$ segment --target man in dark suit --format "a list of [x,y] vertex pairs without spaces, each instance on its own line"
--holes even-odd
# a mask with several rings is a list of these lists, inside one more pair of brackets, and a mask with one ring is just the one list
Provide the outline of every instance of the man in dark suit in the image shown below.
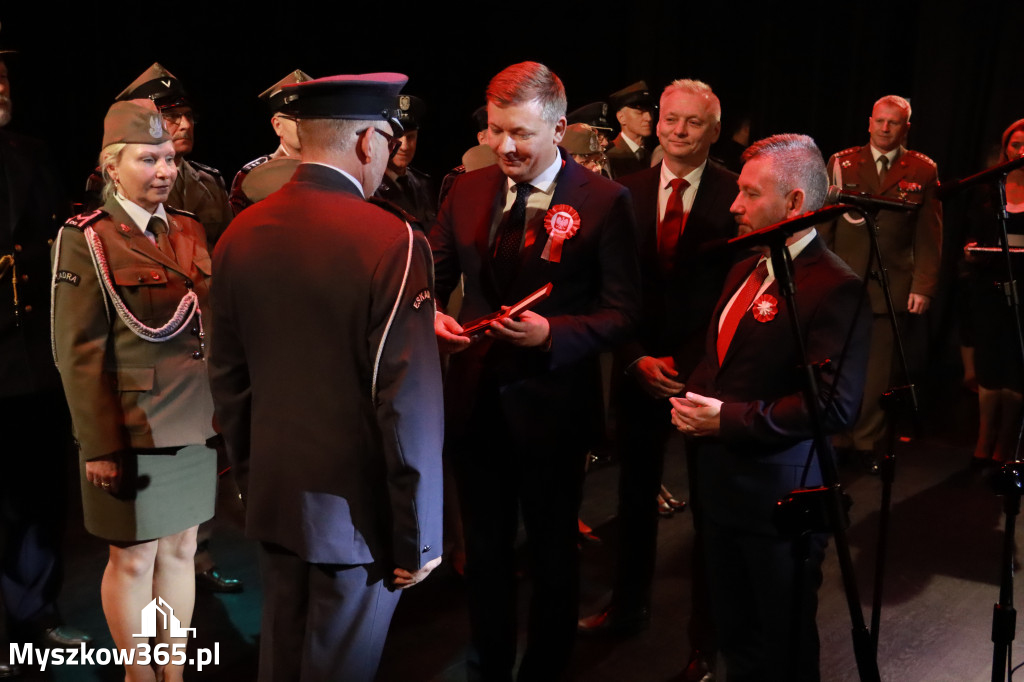
[[472,638],[483,680],[510,680],[516,656],[516,589],[515,542],[520,508],[528,539],[529,573],[533,581],[526,650],[517,679],[559,679],[568,665],[578,617],[577,517],[586,453],[598,438],[602,406],[598,353],[621,340],[634,320],[639,293],[631,207],[626,189],[581,167],[557,146],[566,128],[564,87],[558,77],[540,63],[526,62],[508,67],[492,79],[487,91],[489,140],[499,164],[457,177],[431,232],[439,301],[445,302],[463,275],[465,291],[460,320],[472,320],[512,304],[550,282],[551,296],[518,316],[492,322],[486,337],[471,343],[456,320],[440,312],[435,327],[443,350],[454,351],[446,382],[447,453],[453,458],[463,511],[467,551],[466,571]]
[[326,78],[288,86],[287,114],[298,117],[303,160],[291,182],[273,195],[244,211],[225,233],[214,254],[213,314],[218,331],[210,362],[216,412],[245,498],[247,535],[259,540],[264,593],[259,680],[373,680],[400,588],[420,582],[441,560],[441,373],[433,330],[434,313],[429,246],[404,220],[363,200],[378,186],[391,151],[397,148],[392,126],[397,93],[408,79],[396,73]]
[[[941,260],[942,206],[937,195],[937,165],[925,155],[904,147],[910,127],[911,106],[903,97],[888,95],[875,102],[869,122],[870,144],[844,150],[832,156],[828,163],[830,182],[840,188],[919,203],[922,207],[915,212],[881,210],[877,215],[879,246],[888,274],[893,304],[903,334],[913,329],[911,317],[924,316],[938,290]],[[868,376],[860,418],[850,432],[837,439],[837,444],[862,453],[865,458],[875,455],[882,443],[886,425],[885,415],[879,403],[880,396],[892,386],[894,341],[881,286],[876,280],[870,280],[869,291],[873,320]],[[860,275],[865,277],[870,251],[870,240],[862,218],[849,214],[829,225],[823,234],[828,246]],[[925,356],[924,349],[910,355]]]
[[[776,501],[798,487],[822,485],[818,458],[809,458],[813,435],[802,391],[805,377],[788,317],[790,311],[774,277],[770,259],[758,254],[740,261],[729,272],[707,336],[707,354],[687,382],[685,398],[673,398],[672,422],[693,440],[703,507],[701,523],[705,538],[712,613],[730,681],[781,679],[818,680],[818,643],[815,616],[826,537],[813,533],[804,544],[781,534],[772,521]],[[813,227],[796,233],[786,241],[793,261],[799,319],[810,364],[830,359],[841,372],[821,372],[819,393],[825,429],[832,433],[852,423],[861,402],[869,326],[867,310],[858,310],[860,279],[836,256],[826,248]],[[779,135],[755,143],[746,151],[734,211],[741,235],[822,206],[828,188],[822,155],[809,136]],[[790,634],[799,628],[799,661],[791,658]],[[801,563],[797,549],[805,551],[809,557]]]
[[[637,241],[641,256],[644,307],[637,329],[617,351],[617,443],[620,463],[618,563],[612,604],[604,612],[580,621],[582,632],[605,630],[627,635],[647,627],[650,617],[650,592],[654,568],[658,517],[655,502],[660,483],[666,443],[671,432],[668,398],[683,391],[683,381],[702,358],[708,324],[731,261],[728,251],[707,248],[735,236],[737,227],[728,209],[736,194],[736,175],[708,160],[709,148],[719,136],[721,105],[709,86],[699,81],[677,80],[667,87],[661,97],[658,136],[666,155],[658,166],[618,179],[631,192],[638,230]],[[708,650],[708,643],[694,643],[696,648]]]
[[616,92],[609,96],[609,108],[613,111],[620,126],[620,133],[606,150],[612,177],[617,178],[646,169],[651,166],[651,151],[653,122],[656,117],[654,110],[654,100],[644,81],[639,81]]
[[5,470],[0,479],[0,546],[2,553],[0,584],[5,621],[0,639],[0,677],[16,673],[19,667],[8,661],[8,640],[24,642],[43,636],[55,643],[75,646],[89,638],[61,624],[56,602],[63,577],[61,543],[67,506],[64,481],[71,444],[70,417],[50,351],[50,246],[69,209],[62,199],[44,147],[40,142],[2,129],[11,120],[12,108],[7,62],[12,53],[0,50],[0,433],[3,440]]

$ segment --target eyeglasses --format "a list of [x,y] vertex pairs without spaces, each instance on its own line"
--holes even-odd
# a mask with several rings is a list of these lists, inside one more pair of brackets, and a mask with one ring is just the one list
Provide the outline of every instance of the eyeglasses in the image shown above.
[[179,125],[182,118],[186,118],[191,124],[195,121],[193,112],[189,110],[190,111],[166,111],[160,112],[163,118],[169,125]]
[[366,130],[371,129],[383,136],[386,139],[388,147],[388,159],[391,160],[396,154],[401,145],[401,138],[394,136],[375,127],[372,127],[361,130],[356,134],[361,135],[366,132]]

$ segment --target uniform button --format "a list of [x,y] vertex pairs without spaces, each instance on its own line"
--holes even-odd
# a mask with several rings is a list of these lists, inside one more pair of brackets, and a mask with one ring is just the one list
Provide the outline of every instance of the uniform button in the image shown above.
[[197,326],[195,326],[190,330],[191,332],[191,334],[196,335],[198,336],[199,332],[199,330]]
[[52,246],[52,245],[54,242],[54,240],[52,239],[47,239],[47,244]]
[[22,251],[22,247],[20,244],[16,244],[15,246],[14,244],[14,249],[16,252],[20,252]]
[[426,553],[430,551],[431,547],[430,545],[426,545],[422,548],[421,553]]
[[33,308],[32,305],[25,305],[24,308],[25,312],[31,312]]
[[143,276],[139,275],[138,278],[137,278],[140,283],[144,282],[145,280]]
[[203,353],[200,351],[196,351],[192,353],[192,358],[198,360],[203,358]]
[[186,288],[191,289],[192,289],[194,285],[193,281],[189,278],[186,278],[184,283],[185,283]]

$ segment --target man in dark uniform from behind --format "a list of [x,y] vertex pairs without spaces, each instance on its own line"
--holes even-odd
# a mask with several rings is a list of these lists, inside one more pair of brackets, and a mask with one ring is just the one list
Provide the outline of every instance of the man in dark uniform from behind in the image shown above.
[[395,98],[407,78],[398,73],[329,77],[285,87],[293,99],[284,111],[297,117],[304,158],[291,181],[274,194],[243,212],[232,224],[215,250],[212,308],[218,335],[211,357],[211,379],[217,414],[246,502],[246,535],[259,541],[264,591],[259,680],[370,682],[374,678],[399,590],[421,581],[441,560],[443,411],[438,350],[433,331],[435,312],[430,251],[425,238],[403,219],[363,199],[378,186],[396,139]]
[[279,146],[275,151],[249,162],[235,175],[231,188],[229,201],[234,215],[280,188],[291,176],[301,159],[301,147],[298,137],[296,120],[280,112],[284,99],[283,87],[288,84],[311,80],[310,76],[298,68],[261,93],[258,98],[265,102],[272,112],[271,125],[279,139]]
[[14,52],[0,49],[0,441],[6,467],[0,479],[0,594],[3,605],[3,634],[0,638],[0,678],[17,675],[22,667],[9,660],[10,642],[25,643],[40,639],[50,644],[76,647],[90,637],[62,623],[55,603],[64,577],[61,544],[66,514],[66,473],[71,444],[70,417],[50,352],[49,331],[50,287],[50,246],[63,220],[71,210],[63,201],[43,143],[5,130],[13,114],[7,65]]
[[425,103],[418,97],[403,94],[399,99],[400,123],[404,131],[401,140],[401,146],[389,163],[380,187],[375,191],[375,196],[385,199],[399,207],[415,218],[421,229],[426,230],[433,222],[437,212],[437,194],[432,180],[429,175],[411,167],[417,148],[419,135],[426,111]]
[[651,149],[655,141],[651,139],[656,108],[655,103],[645,82],[639,81],[616,92],[609,96],[609,109],[613,111],[620,126],[620,133],[606,151],[609,161],[612,177],[616,178],[648,168],[651,164]]

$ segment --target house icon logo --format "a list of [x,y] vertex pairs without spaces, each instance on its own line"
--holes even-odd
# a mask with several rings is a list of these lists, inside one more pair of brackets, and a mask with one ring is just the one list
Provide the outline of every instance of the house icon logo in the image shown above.
[[141,612],[142,633],[132,635],[139,638],[149,638],[156,637],[158,630],[169,630],[169,637],[188,637],[189,633],[195,638],[195,628],[182,628],[180,621],[173,613],[173,608],[159,596],[144,607]]

